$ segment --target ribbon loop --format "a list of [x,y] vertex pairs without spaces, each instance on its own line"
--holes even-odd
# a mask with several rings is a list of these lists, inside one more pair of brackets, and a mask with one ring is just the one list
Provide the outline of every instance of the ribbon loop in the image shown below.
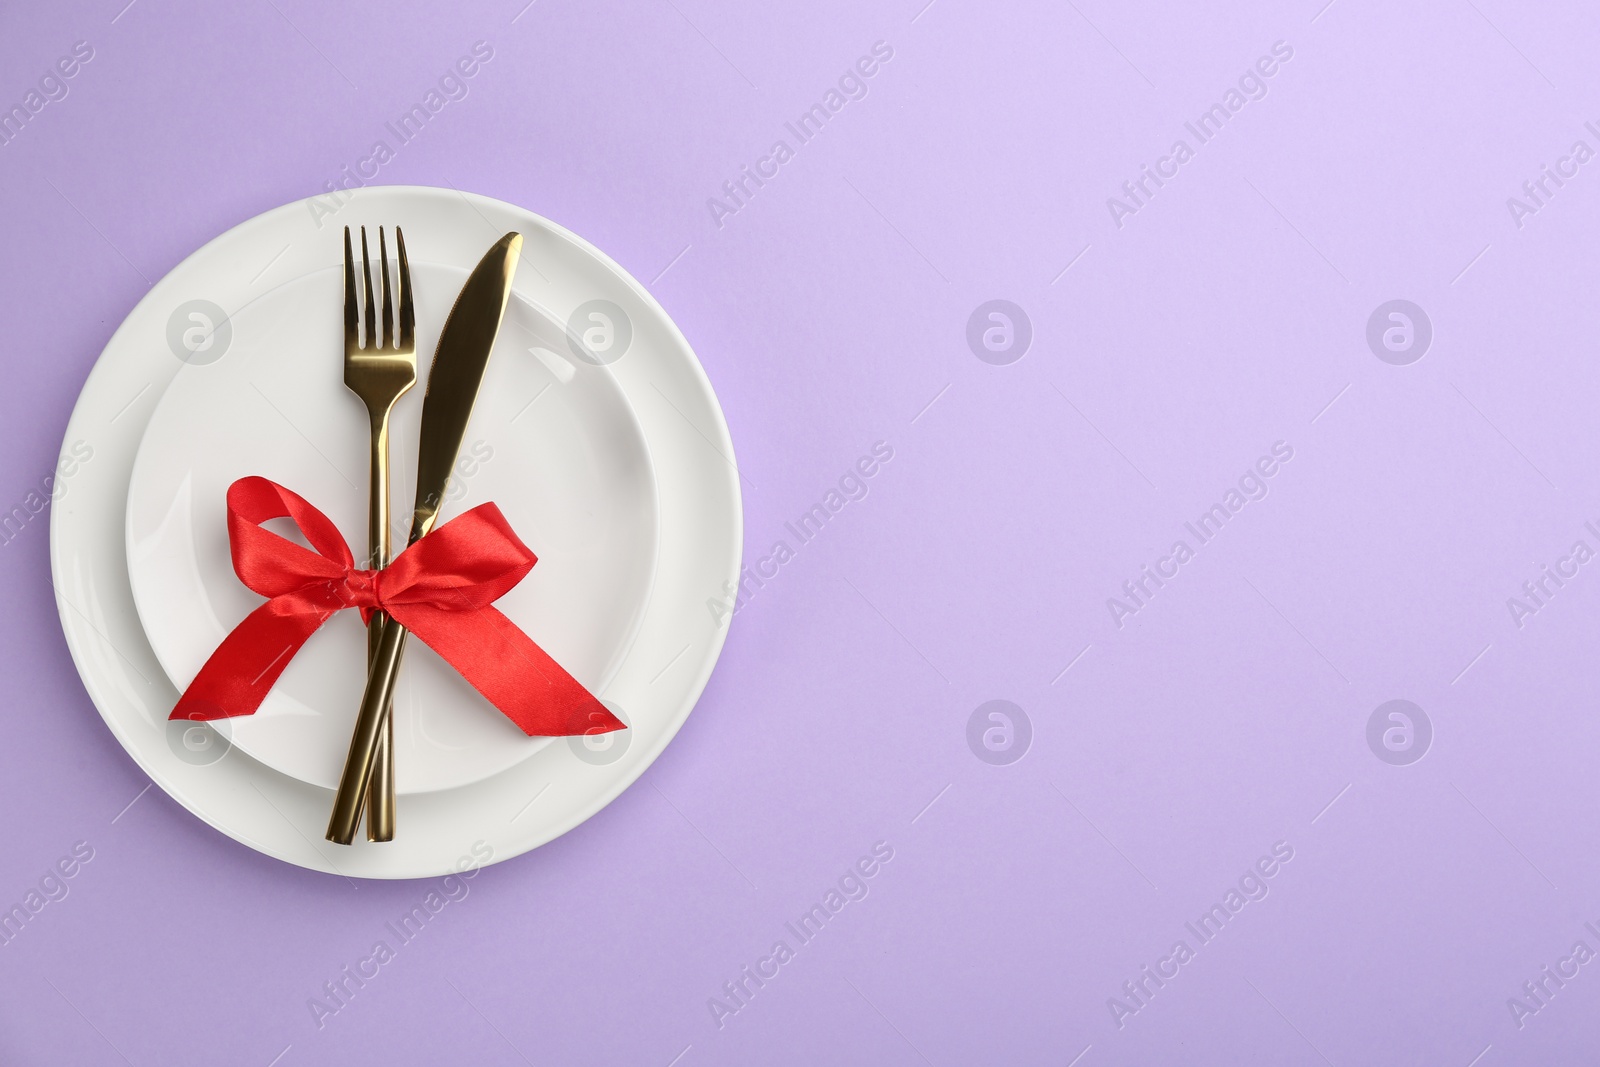
[[[433,649],[526,734],[552,736],[609,732],[624,725],[492,604],[524,578],[538,561],[492,502],[477,506],[412,544],[382,570],[360,570],[334,524],[301,496],[262,477],[245,477],[231,484],[227,497],[230,550],[235,572],[248,588],[268,598],[224,639],[180,698],[169,718],[206,720],[254,713],[298,650],[327,619],[344,608],[358,608],[364,620],[381,609]],[[261,526],[276,518],[290,518],[312,546],[310,550]]]

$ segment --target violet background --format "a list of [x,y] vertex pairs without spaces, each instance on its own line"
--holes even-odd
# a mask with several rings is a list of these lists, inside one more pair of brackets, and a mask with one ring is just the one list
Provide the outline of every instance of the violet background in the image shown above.
[[[1,154],[0,356],[9,406],[0,424],[0,495],[8,508],[49,472],[87,370],[146,288],[206,240],[260,211],[322,191],[480,39],[495,56],[375,180],[465,188],[527,206],[589,238],[648,284],[694,345],[723,403],[743,473],[749,563],[881,439],[895,459],[738,614],[709,689],[673,745],[632,789],[575,832],[488,870],[320,1030],[306,1005],[432,885],[351,883],[269,860],[213,832],[153,788],[115,743],[83,692],[57,625],[42,519],[0,549],[5,724],[0,752],[0,903],[10,906],[80,839],[96,857],[0,956],[0,1062],[23,1064],[722,1064],[1579,1063],[1600,1040],[1600,965],[1588,965],[1519,1029],[1506,1002],[1600,923],[1595,655],[1600,565],[1590,564],[1519,630],[1505,602],[1600,521],[1594,328],[1600,161],[1589,163],[1519,229],[1505,203],[1600,120],[1600,9],[1481,0],[1180,4],[640,0],[419,4],[68,2],[0,10],[0,104],[10,107],[79,39],[96,56]],[[1121,630],[1104,603],[1280,439],[1295,458]],[[865,900],[849,905],[720,1030],[706,1005],[879,840],[895,849]],[[1106,1005],[1279,840],[1295,849],[1264,900],[1249,905],[1120,1030]],[[1267,88],[1119,230],[1105,204],[1280,39],[1295,50]],[[705,204],[879,40],[895,54],[826,128],[720,228]],[[1425,308],[1435,339],[1420,362],[1389,366],[1366,346],[1367,316],[1395,297]],[[994,367],[967,348],[968,315],[994,297],[1025,308],[1035,339],[1020,362]],[[1368,716],[1395,697],[1417,702],[1435,731],[1423,760],[1391,767],[1368,750]],[[1024,708],[1034,735],[1021,761],[993,767],[968,749],[967,718],[992,698]]]

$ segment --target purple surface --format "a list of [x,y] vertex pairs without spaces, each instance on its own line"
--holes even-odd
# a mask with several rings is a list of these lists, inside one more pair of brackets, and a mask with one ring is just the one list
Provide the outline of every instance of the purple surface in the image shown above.
[[[308,1006],[435,885],[351,883],[274,862],[213,832],[147,783],[86,699],[57,626],[42,516],[0,547],[6,723],[0,750],[0,905],[19,903],[78,841],[94,855],[0,951],[0,1059],[7,1063],[960,1064],[1548,1064],[1590,1062],[1600,1034],[1600,964],[1572,958],[1600,951],[1595,625],[1600,563],[1561,563],[1578,540],[1600,552],[1594,324],[1600,161],[1570,162],[1574,141],[1600,152],[1600,15],[1592,7],[1485,0],[1214,5],[894,3],[464,3],[447,12],[278,0],[238,5],[116,0],[9,6],[0,14],[0,105],[16,104],[81,40],[94,55],[0,152],[7,415],[0,422],[0,496],[19,504],[51,469],[74,398],[109,335],[155,279],[223,229],[337,179],[478,40],[494,57],[375,180],[466,188],[528,206],[588,237],[649,285],[697,348],[725,408],[745,477],[747,559],[754,564],[880,440],[894,458],[740,609],[710,688],[677,740],[636,786],[578,831],[486,871],[331,1015]],[[1025,309],[1032,346],[1009,365],[976,358],[967,320],[994,298]],[[894,854],[809,943],[787,930],[880,841]],[[807,143],[786,129],[878,42],[894,53]],[[1433,340],[1389,359],[1368,346],[1368,317],[1397,298],[1424,309]],[[1188,129],[1279,41],[1293,50],[1222,128],[1204,142]],[[1188,528],[1280,442],[1294,453],[1273,472],[1204,545]],[[782,138],[793,155],[740,205],[706,203]],[[740,1005],[723,991],[783,940],[793,955]],[[1251,896],[1209,942],[1188,929],[1241,882]],[[1389,700],[1411,700],[1432,726],[1382,742]],[[1159,589],[1141,571],[1183,540],[1193,553]],[[1032,729],[985,720],[968,722],[990,700],[1014,701]],[[1177,173],[1127,199],[1145,164]],[[1115,615],[1106,602],[1142,577],[1147,591]],[[1161,164],[1179,138],[1193,157]]]

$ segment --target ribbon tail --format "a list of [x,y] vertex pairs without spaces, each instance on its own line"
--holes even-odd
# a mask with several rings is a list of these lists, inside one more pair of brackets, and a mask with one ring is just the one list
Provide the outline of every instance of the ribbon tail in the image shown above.
[[478,691],[529,736],[564,736],[605,733],[625,728],[623,723],[502,613],[490,605],[467,611],[441,609],[420,603],[390,605],[392,616],[453,666]]
[[291,598],[276,598],[258,607],[222,641],[184,692],[168,717],[172,720],[211,720],[254,713],[297,652],[333,612],[324,610],[297,610],[280,602]]

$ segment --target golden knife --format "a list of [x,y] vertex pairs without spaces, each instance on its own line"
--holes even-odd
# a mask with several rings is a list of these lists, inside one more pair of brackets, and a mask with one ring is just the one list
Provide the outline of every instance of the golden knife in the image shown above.
[[[416,495],[409,545],[426,535],[435,524],[510,293],[512,279],[522,243],[521,235],[512,231],[497,241],[474,269],[457,298],[442,331],[429,374],[421,418]],[[369,676],[336,796],[326,836],[332,842],[348,845],[353,840],[372,773],[375,748],[390,706],[407,630],[389,618],[370,662]]]

